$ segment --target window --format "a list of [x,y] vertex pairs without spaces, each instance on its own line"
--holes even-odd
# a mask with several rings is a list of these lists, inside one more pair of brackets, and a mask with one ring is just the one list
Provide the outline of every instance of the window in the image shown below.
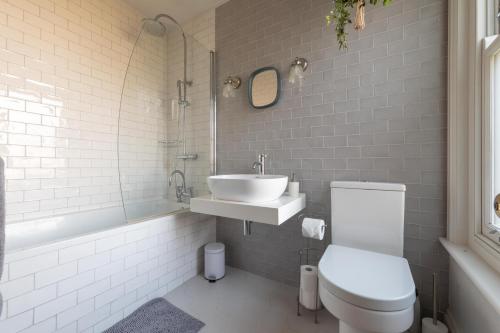
[[488,36],[496,34],[499,34],[500,2],[499,0],[487,0],[486,5],[486,33]]
[[483,191],[482,224],[481,228],[482,234],[500,245],[500,35],[493,35],[484,39],[483,60],[483,100],[482,131],[483,135],[482,150],[483,161],[482,165],[483,183]]
[[448,143],[448,228],[447,239],[454,243],[465,244],[485,261],[500,272],[500,221],[494,211],[494,198],[500,189],[498,182],[500,178],[500,127],[493,122],[500,123],[500,39],[495,34],[494,25],[498,9],[498,0],[472,0],[470,1],[449,1],[449,24],[448,45],[449,51],[448,92],[448,122],[449,126]]
[[482,216],[481,233],[496,243],[500,245],[500,37],[499,33],[500,5],[500,0],[489,0],[486,6],[486,37],[483,42],[484,47],[483,52],[483,102],[482,125],[482,186],[483,190],[482,205]]
[[490,16],[493,16],[493,22],[494,20],[493,27],[494,34],[499,34],[500,32],[500,1],[496,0],[494,2],[494,7],[492,11],[494,13]]

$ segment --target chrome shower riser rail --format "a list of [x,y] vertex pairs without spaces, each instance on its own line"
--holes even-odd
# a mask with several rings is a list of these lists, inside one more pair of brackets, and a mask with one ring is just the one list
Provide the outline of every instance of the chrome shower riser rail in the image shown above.
[[211,150],[210,159],[211,175],[216,175],[217,173],[216,156],[217,158],[216,149],[217,112],[216,87],[216,58],[215,60],[216,53],[212,50],[210,53],[210,144]]

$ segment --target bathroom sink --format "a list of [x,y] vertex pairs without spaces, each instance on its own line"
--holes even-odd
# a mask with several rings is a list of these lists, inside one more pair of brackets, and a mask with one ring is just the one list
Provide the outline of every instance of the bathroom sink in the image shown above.
[[288,181],[288,177],[281,175],[264,175],[242,174],[236,174],[234,175],[225,175],[209,176],[207,180],[209,188],[214,197],[221,200],[248,202],[254,203],[272,201],[278,199],[285,191]]

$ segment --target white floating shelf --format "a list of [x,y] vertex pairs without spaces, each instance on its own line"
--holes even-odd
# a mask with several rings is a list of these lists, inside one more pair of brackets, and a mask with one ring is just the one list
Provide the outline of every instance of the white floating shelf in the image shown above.
[[192,212],[201,213],[211,215],[231,218],[275,225],[279,225],[287,220],[305,208],[306,204],[306,195],[302,193],[297,197],[290,196],[286,193],[278,199],[273,201],[261,203],[252,203],[220,200],[215,198],[210,195],[192,198],[190,202],[190,208]]

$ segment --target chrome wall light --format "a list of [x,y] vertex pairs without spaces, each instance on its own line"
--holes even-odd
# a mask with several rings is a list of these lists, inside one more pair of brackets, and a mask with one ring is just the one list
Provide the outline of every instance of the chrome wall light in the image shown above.
[[299,88],[302,88],[303,84],[304,77],[304,73],[308,66],[308,61],[304,58],[302,58],[296,57],[294,61],[292,63],[290,67],[288,79],[288,82],[292,84],[298,83],[299,84]]
[[241,84],[241,79],[238,77],[228,76],[224,81],[224,85],[222,93],[224,98],[235,97],[235,90],[239,88]]

